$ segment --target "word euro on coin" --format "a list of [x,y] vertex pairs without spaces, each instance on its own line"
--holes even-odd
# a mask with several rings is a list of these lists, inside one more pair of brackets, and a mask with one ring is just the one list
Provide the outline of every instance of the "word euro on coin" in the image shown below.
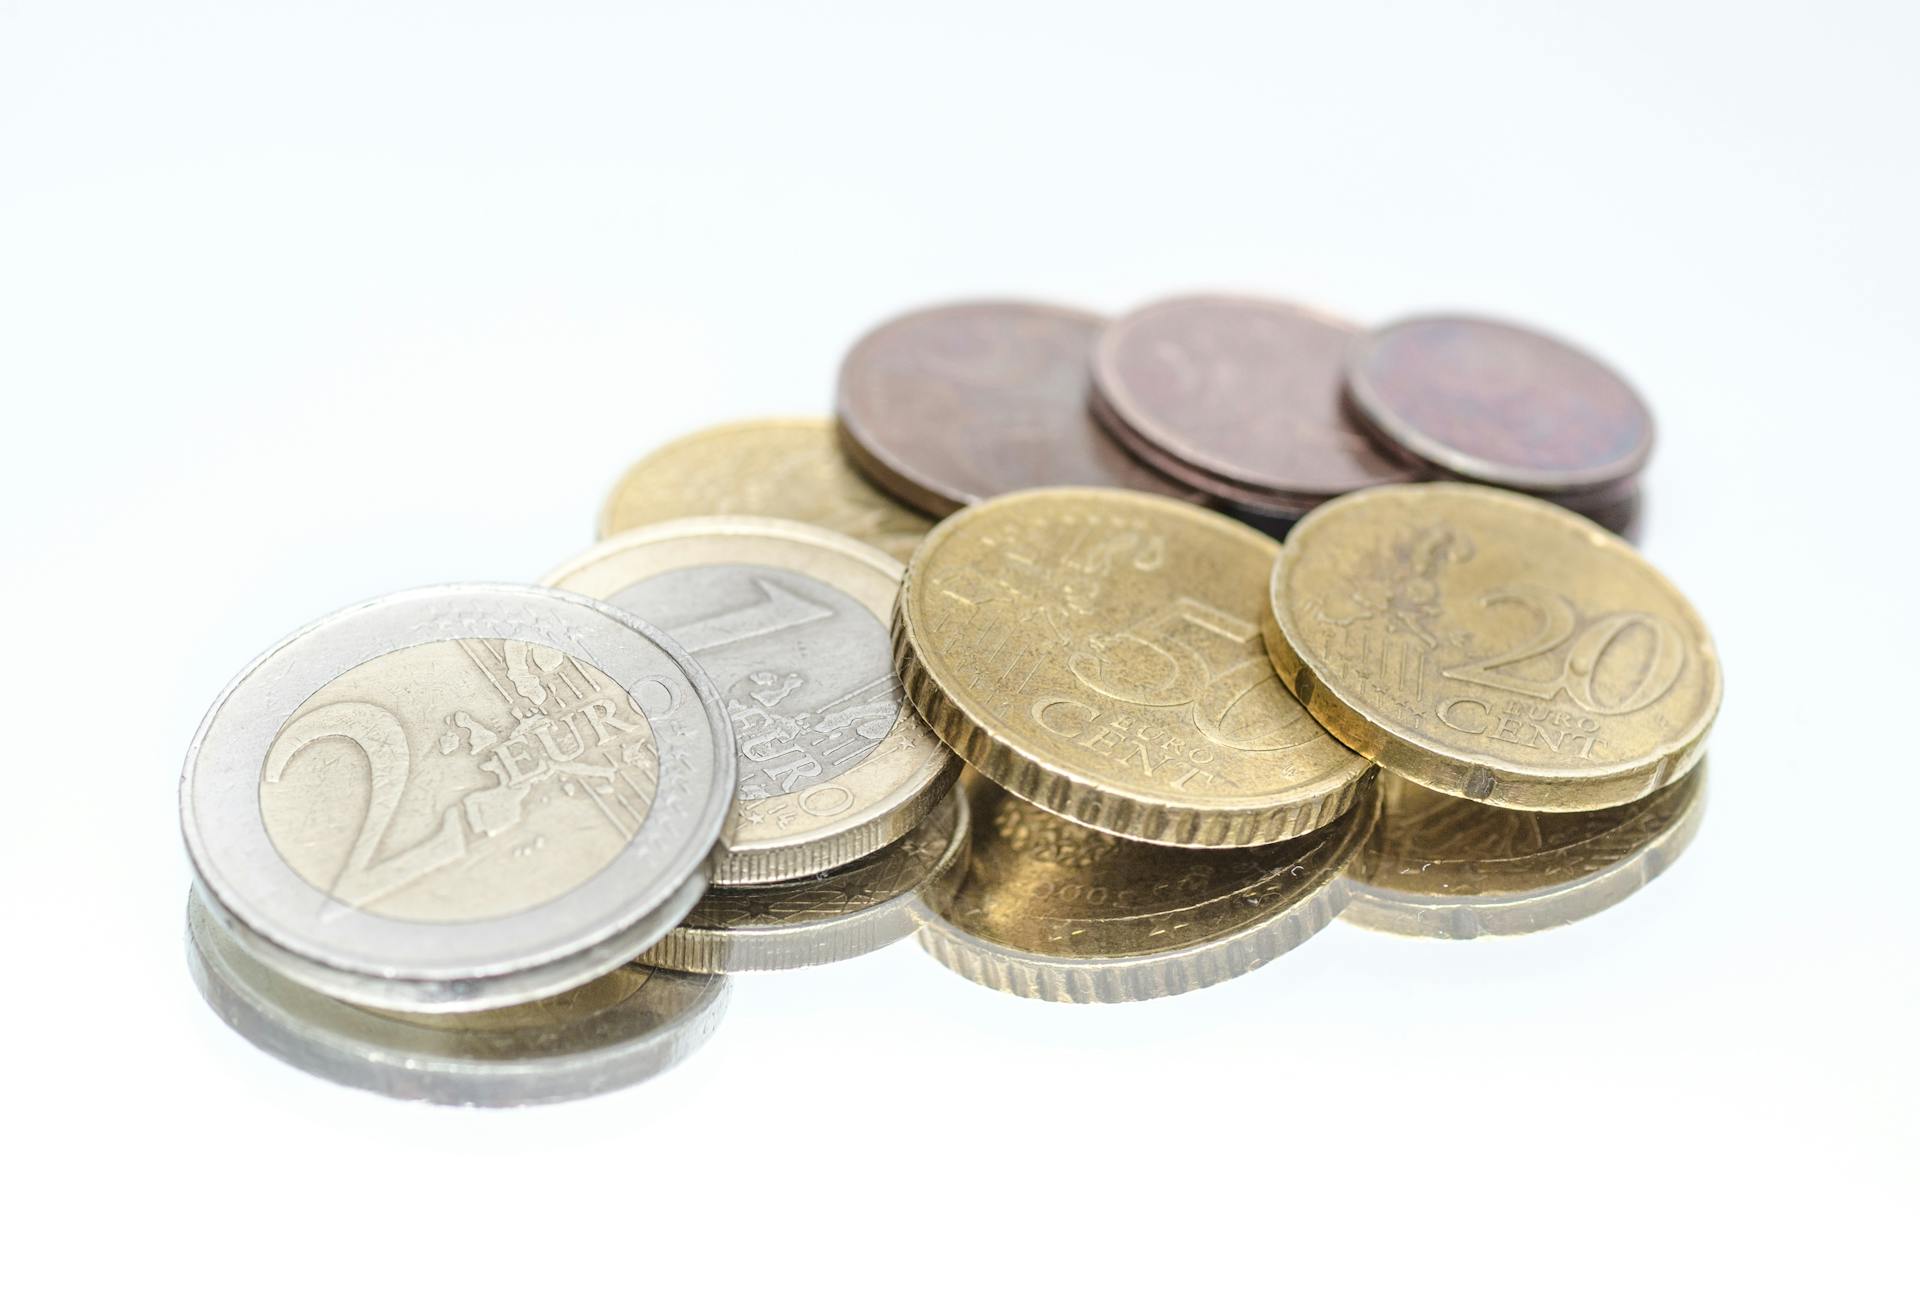
[[1273,573],[1267,643],[1277,668],[1312,714],[1348,745],[1404,777],[1443,793],[1526,811],[1580,811],[1628,803],[1680,778],[1699,757],[1722,697],[1720,668],[1707,628],[1683,595],[1634,550],[1593,523],[1558,507],[1503,491],[1454,483],[1375,489],[1318,508],[1297,526]]
[[952,892],[925,903],[920,942],[940,963],[978,983],[1022,996],[1069,1002],[1130,1002],[1190,991],[1247,973],[1295,947],[1325,927],[1344,906],[1349,887],[1341,870],[1370,828],[1371,797],[1327,828],[1282,844],[1240,849],[1178,849],[1120,839],[1067,822],[982,779],[967,783],[977,827],[969,860]]
[[215,702],[187,754],[181,794],[183,833],[207,900],[253,957],[294,981],[358,1004],[401,1009],[482,1009],[559,993],[626,962],[674,926],[698,899],[737,777],[725,708],[704,673],[670,641],[623,611],[578,596],[536,588],[479,585],[423,589],[355,606],[308,626],[249,666]]
[[598,534],[603,538],[641,526],[689,516],[750,515],[792,519],[839,532],[876,547],[904,562],[935,520],[893,500],[860,474],[840,450],[832,421],[820,419],[761,419],[714,426],[673,440],[634,464],[615,486],[602,511]]
[[1587,513],[1626,493],[1651,453],[1655,429],[1650,411],[1634,389],[1611,368],[1569,344],[1521,326],[1467,317],[1422,317],[1396,322],[1371,333],[1353,353],[1347,381],[1354,408],[1371,430],[1421,461],[1458,478],[1559,498],[1560,503]]
[[1385,483],[1410,481],[1421,476],[1411,464],[1365,435],[1348,417],[1342,394],[1345,364],[1359,331],[1349,324],[1286,304],[1254,298],[1204,295],[1161,300],[1119,317],[1103,331],[1094,355],[1096,408],[1107,428],[1144,460],[1173,479],[1259,517],[1297,517],[1332,496]]
[[550,574],[549,583],[598,597],[662,626],[713,677],[737,738],[739,791],[712,873],[716,884],[755,884],[814,875],[864,856],[908,833],[944,795],[958,773],[959,760],[906,705],[889,653],[887,623],[901,583],[902,565],[877,550],[823,529],[773,518],[720,517],[680,520],[620,534]]
[[201,903],[196,893],[189,901],[187,950],[190,970],[206,1002],[224,1022],[259,1048],[301,1070],[342,1084],[398,1098],[467,1106],[507,1106],[558,1101],[593,1095],[637,1083],[677,1063],[709,1038],[725,1008],[728,988],[723,978],[664,972],[629,963],[561,994],[490,1010],[425,1015],[357,1006],[313,991],[250,957]]
[[1461,939],[1535,932],[1589,917],[1625,899],[1667,868],[1691,841],[1705,813],[1705,762],[1688,775],[1642,799],[1617,807],[1584,812],[1546,813],[1491,807],[1436,792],[1384,771],[1378,779],[1380,812],[1370,835],[1346,870],[1354,896],[1341,918],[1362,927],[1411,936]]
[[894,651],[908,693],[935,730],[986,776],[1063,817],[1124,837],[1181,846],[1266,844],[1312,831],[1346,810],[1370,764],[1330,737],[1282,687],[1261,645],[1262,590],[1280,546],[1260,533],[1201,508],[1137,493],[1080,488],[1017,493],[973,506],[938,525],[911,561],[894,620]]
[[837,405],[844,448],[860,468],[894,496],[938,517],[975,501],[1023,488],[1078,485],[1117,487],[1185,496],[1193,495],[1133,459],[1098,428],[1088,410],[1089,356],[1103,321],[1083,312],[1031,303],[981,302],[927,308],[886,321],[853,345],[839,373]]
[[968,847],[969,821],[965,796],[957,787],[906,837],[855,863],[821,875],[784,883],[711,889],[682,923],[640,958],[645,963],[670,969],[720,973],[793,969],[836,962],[873,952],[913,933],[917,925],[915,908],[951,889]]

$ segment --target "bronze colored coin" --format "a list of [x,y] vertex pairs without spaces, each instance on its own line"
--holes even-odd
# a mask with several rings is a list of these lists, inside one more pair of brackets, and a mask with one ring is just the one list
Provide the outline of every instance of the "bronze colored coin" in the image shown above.
[[1335,735],[1382,766],[1437,791],[1509,808],[1561,812],[1597,809],[1633,801],[1682,777],[1699,757],[1720,704],[1722,677],[1710,634],[1686,598],[1632,548],[1578,515],[1524,496],[1461,483],[1381,488],[1344,497],[1314,511],[1296,527],[1273,573],[1266,640],[1276,666],[1302,702]]
[[1098,317],[1065,308],[1016,302],[979,302],[933,307],[884,322],[856,343],[840,370],[837,403],[844,448],[861,469],[899,499],[936,516],[1008,491],[1047,486],[1109,486],[1181,496],[1192,494],[1149,470],[1112,443],[1095,425],[1087,407],[1089,354],[1102,323]]
[[1584,919],[1623,900],[1668,867],[1690,843],[1705,813],[1706,781],[1704,762],[1682,779],[1630,804],[1588,812],[1542,813],[1491,807],[1438,793],[1387,772],[1378,781],[1379,814],[1370,835],[1346,868],[1354,896],[1343,918],[1362,927],[1411,936],[1461,939],[1530,933]]
[[1196,466],[1179,462],[1140,435],[1116,415],[1097,389],[1089,397],[1089,407],[1101,427],[1120,445],[1156,470],[1178,478],[1204,497],[1204,503],[1280,538],[1285,532],[1319,501],[1257,490],[1210,473]]
[[772,418],[717,425],[673,440],[635,463],[613,488],[598,522],[601,538],[645,525],[695,515],[748,515],[788,519],[820,526],[875,546],[904,562],[935,520],[901,504],[880,491],[851,465],[839,448],[833,422],[824,419]]
[[1095,385],[1113,432],[1160,470],[1217,498],[1275,513],[1300,513],[1337,494],[1386,483],[1410,481],[1422,475],[1356,428],[1343,406],[1343,369],[1358,331],[1350,325],[1285,304],[1251,298],[1202,295],[1157,301],[1116,320],[1102,334],[1094,356]]
[[1279,845],[1232,849],[1180,849],[1123,840],[1072,824],[984,780],[968,782],[976,828],[972,854],[951,895],[925,906],[920,942],[940,962],[975,982],[1017,995],[1066,1002],[1129,1002],[1191,991],[1249,972],[1292,949],[1325,926],[1344,906],[1349,888],[1341,870],[1370,829],[1374,800],[1314,834]]
[[908,695],[934,730],[988,777],[1063,817],[1116,835],[1177,846],[1245,846],[1301,836],[1347,809],[1369,764],[1331,738],[1282,687],[1260,643],[1265,578],[1280,547],[1256,531],[1195,506],[1135,493],[1081,488],[1016,493],[971,507],[938,525],[911,560],[893,625],[895,660]]
[[1654,434],[1651,411],[1623,378],[1600,361],[1565,342],[1527,328],[1481,318],[1438,316],[1407,319],[1375,331],[1355,350],[1348,372],[1348,389],[1357,413],[1370,429],[1419,460],[1460,478],[1542,494],[1580,494],[1634,477],[1650,457]]
[[916,907],[951,893],[968,849],[970,830],[967,798],[957,787],[912,831],[896,843],[843,868],[802,880],[758,886],[715,886],[676,929],[638,959],[646,965],[698,973],[726,973],[793,969],[840,961],[875,951],[911,934],[917,928]]

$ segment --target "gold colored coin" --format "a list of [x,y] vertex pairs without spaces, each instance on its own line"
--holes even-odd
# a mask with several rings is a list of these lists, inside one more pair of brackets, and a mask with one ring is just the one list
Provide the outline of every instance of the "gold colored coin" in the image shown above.
[[845,459],[832,421],[812,418],[770,418],[717,425],[680,437],[639,460],[618,481],[603,508],[598,527],[601,538],[649,524],[691,516],[750,515],[790,519],[835,531],[877,547],[904,562],[935,521],[880,492]]
[[1370,797],[1332,825],[1278,845],[1228,849],[1181,849],[1121,839],[1068,822],[983,779],[964,784],[972,800],[975,829],[972,851],[951,895],[926,905],[920,937],[923,947],[952,970],[980,984],[1022,996],[1064,1002],[1130,1002],[1191,991],[1250,972],[1308,939],[1331,921],[1349,896],[1343,868],[1370,828],[1375,803]]
[[1588,811],[1633,801],[1685,775],[1702,751],[1721,698],[1720,668],[1708,630],[1684,596],[1633,549],[1593,523],[1553,505],[1495,489],[1450,484],[1378,488],[1340,498],[1314,511],[1295,528],[1272,576],[1266,644],[1283,679],[1331,733],[1391,771],[1437,791],[1497,806],[1540,811]]
[[1412,936],[1462,939],[1530,933],[1586,918],[1627,898],[1671,864],[1692,840],[1705,813],[1706,774],[1704,761],[1685,777],[1640,800],[1619,807],[1571,813],[1542,813],[1493,807],[1441,794],[1387,772],[1378,779],[1380,811],[1369,836],[1346,869],[1354,896],[1341,918],[1366,928]]
[[805,877],[846,864],[899,839],[920,822],[953,784],[960,761],[906,705],[890,658],[886,624],[900,584],[902,566],[882,552],[828,530],[775,518],[715,517],[673,521],[619,534],[547,576],[548,584],[596,596],[660,628],[712,677],[732,724],[739,755],[739,792],[712,869],[715,884],[754,884]]
[[855,863],[815,877],[783,883],[711,889],[682,923],[639,959],[642,964],[695,973],[727,973],[793,969],[845,960],[875,951],[915,932],[915,907],[952,889],[970,840],[967,797],[955,787],[926,819],[904,838]]
[[1224,847],[1270,843],[1310,832],[1346,810],[1370,764],[1336,742],[1282,687],[1260,642],[1265,583],[1279,546],[1250,528],[1186,503],[1114,489],[1045,489],[1001,496],[967,508],[942,522],[916,551],[895,613],[894,651],[908,695],[939,734],[988,777],[1068,820],[1124,837],[1175,846]]

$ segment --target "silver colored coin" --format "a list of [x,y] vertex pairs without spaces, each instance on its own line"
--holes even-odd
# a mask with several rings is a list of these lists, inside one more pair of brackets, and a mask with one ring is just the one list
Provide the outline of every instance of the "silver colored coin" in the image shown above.
[[477,585],[433,588],[386,597],[324,618],[267,652],[236,679],[214,704],[187,753],[181,796],[183,835],[208,902],[253,957],[298,983],[357,1004],[402,1010],[480,1010],[551,996],[616,968],[677,924],[699,898],[736,781],[734,752],[724,706],[704,672],[664,635],[617,608],[543,588]]
[[398,1098],[468,1106],[513,1106],[585,1097],[628,1086],[664,1071],[693,1052],[711,1035],[724,1011],[729,991],[726,979],[625,965],[566,992],[524,1004],[484,1011],[432,1015],[374,1010],[327,997],[286,978],[250,956],[203,905],[197,888],[190,897],[187,918],[189,967],[203,997],[221,1019],[256,1046],[301,1070],[342,1084]]
[[665,629],[715,681],[734,729],[739,768],[739,794],[711,872],[715,884],[746,885],[807,878],[858,860],[899,839],[922,821],[952,785],[961,764],[907,703],[893,662],[887,623],[901,583],[902,565],[874,548],[817,527],[782,519],[716,516],[659,523],[613,536],[548,576],[555,585],[605,600]]
[[693,972],[727,973],[794,969],[840,961],[873,952],[915,932],[916,909],[954,885],[969,842],[970,823],[966,796],[957,788],[907,837],[856,863],[811,879],[758,886],[722,886],[711,889],[685,921],[640,958],[649,965]]

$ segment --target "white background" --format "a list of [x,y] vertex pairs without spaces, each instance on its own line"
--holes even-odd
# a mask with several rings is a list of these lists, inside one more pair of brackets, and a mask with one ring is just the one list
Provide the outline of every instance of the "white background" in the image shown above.
[[[0,1286],[24,1297],[105,1282],[222,1294],[737,1293],[759,1290],[1557,1293],[1895,1289],[1916,1204],[1913,780],[1915,359],[1920,343],[1913,6],[1833,3],[949,5],[0,4],[0,405],[5,543],[6,1046]],[[839,353],[867,325],[905,306],[955,296],[1017,294],[1111,310],[1192,286],[1271,292],[1369,321],[1427,306],[1484,308],[1566,332],[1617,362],[1662,417],[1645,546],[1714,626],[1728,674],[1704,832],[1672,872],[1616,910],[1561,932],[1489,944],[1415,943],[1338,927],[1262,972],[1202,994],[1117,1009],[1031,1004],[963,982],[908,945],[833,969],[739,980],[732,1014],[710,1046],[667,1077],[597,1101],[505,1114],[413,1107],[314,1081],[256,1052],[203,1009],[183,968],[175,774],[200,712],[235,669],[295,625],[364,596],[436,580],[533,578],[582,545],[615,474],[658,441],[723,418],[825,410]]]

